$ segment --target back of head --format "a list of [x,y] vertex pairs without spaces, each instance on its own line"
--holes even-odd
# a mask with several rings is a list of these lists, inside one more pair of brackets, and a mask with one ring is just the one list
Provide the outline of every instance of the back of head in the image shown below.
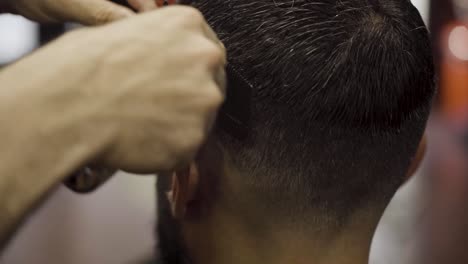
[[[228,53],[228,68],[237,76],[228,79],[229,91],[236,94],[235,98],[228,96],[229,111],[249,114],[245,137],[236,137],[221,117],[216,130],[201,152],[197,161],[200,182],[188,180],[192,172],[176,173],[172,185],[173,191],[168,200],[165,192],[171,184],[168,178],[160,177],[158,184],[160,258],[169,263],[257,263],[269,256],[269,263],[366,263],[372,233],[384,208],[402,182],[425,128],[434,92],[434,72],[428,33],[418,12],[408,0],[195,0],[192,4],[201,11],[225,45]],[[245,93],[239,91],[247,87],[252,90]],[[187,186],[200,185],[196,191]]]
[[217,136],[228,154],[233,167],[239,172],[242,193],[232,194],[244,198],[248,204],[254,203],[255,210],[270,209],[287,217],[305,219],[304,214],[320,211],[329,223],[339,224],[357,209],[387,203],[402,182],[425,127],[434,91],[434,74],[428,32],[416,8],[407,0],[294,0],[239,0],[235,1],[213,0],[197,0],[194,5],[201,10],[227,48],[229,64],[254,88],[250,99],[252,118],[247,138],[239,140],[231,136],[228,131],[218,130]]

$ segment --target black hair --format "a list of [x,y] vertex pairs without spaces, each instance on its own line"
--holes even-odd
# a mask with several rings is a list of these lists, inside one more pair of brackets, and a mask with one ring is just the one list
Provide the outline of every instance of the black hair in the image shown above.
[[240,140],[221,130],[217,132],[235,167],[242,173],[246,191],[253,193],[259,204],[274,204],[277,210],[288,211],[288,215],[298,215],[312,208],[323,210],[337,218],[344,218],[356,209],[372,201],[387,201],[402,182],[425,127],[435,89],[434,69],[428,32],[419,13],[409,0],[230,0],[198,0],[192,2],[204,15],[226,46],[229,64],[254,89],[240,108],[248,107],[251,115],[247,137]]

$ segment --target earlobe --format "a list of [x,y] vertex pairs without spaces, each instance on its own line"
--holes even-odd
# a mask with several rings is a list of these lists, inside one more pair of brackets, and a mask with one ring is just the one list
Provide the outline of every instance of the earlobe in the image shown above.
[[190,166],[182,170],[175,172],[172,177],[172,186],[171,191],[167,194],[170,202],[173,216],[178,219],[185,217],[187,209],[188,204],[194,199],[197,191],[199,179],[199,174],[198,169],[195,163],[191,163]]

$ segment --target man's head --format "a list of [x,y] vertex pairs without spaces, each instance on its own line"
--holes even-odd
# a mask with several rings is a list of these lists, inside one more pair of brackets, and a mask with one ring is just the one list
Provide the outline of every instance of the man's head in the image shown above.
[[[169,240],[177,241],[194,261],[220,260],[223,254],[231,254],[222,241],[231,240],[232,244],[247,244],[254,240],[255,255],[263,243],[275,241],[275,232],[305,241],[308,235],[301,238],[295,234],[314,234],[322,240],[328,237],[331,241],[351,227],[355,233],[371,233],[388,202],[403,181],[424,130],[434,92],[434,73],[428,34],[420,16],[409,0],[265,0],[251,1],[197,0],[193,4],[201,10],[227,48],[229,65],[244,84],[252,89],[244,105],[237,105],[239,109],[248,107],[250,116],[246,137],[237,138],[220,123],[190,170],[175,173],[169,204],[165,193],[171,188],[170,182],[162,179],[159,184],[160,228],[162,253],[171,256]],[[168,223],[178,229],[168,230]],[[237,90],[230,84],[228,89]]]

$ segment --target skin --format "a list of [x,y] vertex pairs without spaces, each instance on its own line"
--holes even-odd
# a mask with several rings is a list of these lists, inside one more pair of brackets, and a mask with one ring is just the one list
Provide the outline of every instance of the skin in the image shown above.
[[373,235],[379,219],[379,215],[368,215],[356,214],[347,226],[345,226],[338,232],[329,233],[305,228],[301,230],[292,228],[288,225],[280,226],[271,229],[267,228],[259,231],[266,236],[258,236],[251,232],[252,228],[244,224],[237,218],[225,211],[215,211],[211,217],[200,222],[185,221],[183,225],[183,234],[189,251],[195,263],[206,263],[211,264],[224,263],[228,264],[241,263],[253,264],[262,262],[277,264],[285,263],[306,264],[367,264]]
[[[103,0],[11,0],[9,7],[15,12],[41,22],[72,21],[93,25],[119,20],[105,25],[77,30],[64,36],[0,72],[0,120],[4,128],[0,134],[0,247],[5,246],[11,236],[25,218],[55,186],[84,163],[91,162],[107,167],[138,173],[147,173],[174,169],[187,163],[191,160],[210,129],[217,110],[223,99],[225,52],[222,46],[199,12],[189,7],[169,7],[135,16],[132,11]],[[154,3],[136,0],[129,2],[135,7],[144,10],[155,9]]]
[[172,247],[181,247],[194,263],[213,264],[234,264],[238,263],[255,264],[259,263],[280,264],[288,263],[301,264],[369,264],[369,253],[375,231],[389,201],[365,205],[353,213],[344,225],[337,228],[327,229],[321,224],[328,219],[321,218],[323,211],[312,212],[293,223],[287,219],[282,219],[282,212],[260,211],[252,197],[247,201],[240,197],[249,195],[237,186],[245,186],[237,181],[247,178],[229,164],[227,154],[213,144],[207,144],[200,153],[196,162],[192,164],[188,170],[181,170],[174,173],[171,187],[167,195],[170,205],[173,220],[171,224],[176,226],[180,231],[181,240]]
[[324,212],[312,212],[306,221],[299,220],[292,224],[287,220],[281,220],[281,213],[259,211],[254,202],[250,203],[239,198],[246,193],[237,186],[244,186],[237,181],[246,177],[230,165],[229,158],[215,139],[210,138],[200,152],[195,162],[190,165],[189,169],[179,170],[172,174],[172,184],[167,195],[171,208],[171,213],[174,220],[171,224],[176,226],[180,230],[181,244],[172,246],[183,246],[194,263],[213,264],[227,264],[244,263],[249,264],[264,263],[281,264],[285,263],[306,264],[367,264],[372,240],[379,221],[389,201],[365,205],[360,209],[354,212],[343,226],[328,230],[317,225],[314,219],[325,221],[319,218]]

